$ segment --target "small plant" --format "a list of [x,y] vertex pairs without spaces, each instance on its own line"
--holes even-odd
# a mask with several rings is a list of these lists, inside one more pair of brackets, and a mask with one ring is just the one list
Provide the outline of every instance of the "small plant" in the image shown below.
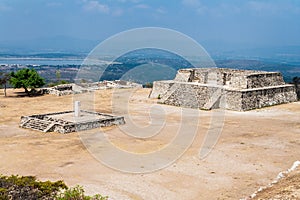
[[66,190],[58,195],[57,195],[56,199],[59,200],[107,200],[108,198],[107,196],[103,196],[99,194],[97,194],[91,197],[89,196],[85,196],[84,192],[85,192],[82,186],[77,185],[77,186],[74,187]]
[[55,71],[57,82],[61,81],[60,80],[61,76],[60,70],[56,70],[56,73]]
[[160,93],[158,96],[158,99],[161,99]]
[[87,83],[87,80],[83,79],[82,80],[81,78],[80,83]]

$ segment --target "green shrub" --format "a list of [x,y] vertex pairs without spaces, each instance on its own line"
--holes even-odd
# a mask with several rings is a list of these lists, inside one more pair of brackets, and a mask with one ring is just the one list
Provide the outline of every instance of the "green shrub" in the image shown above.
[[8,176],[4,176],[0,175],[0,200],[11,200],[9,199],[18,200],[22,200],[24,199],[29,200],[33,199],[54,200],[107,200],[108,198],[98,194],[92,197],[84,195],[84,191],[81,186],[77,186],[73,188],[68,188],[62,180],[54,182],[47,181],[43,182],[41,181],[37,181],[34,176],[20,176],[16,175]]
[[53,87],[59,85],[65,84],[69,84],[70,82],[66,80],[62,80],[55,82],[51,82],[46,85],[49,87]]
[[63,189],[67,189],[67,187],[64,183],[63,181],[52,182],[48,181],[43,182],[39,181],[37,181],[35,177],[31,176],[19,176],[13,175],[11,176],[0,176],[0,189],[1,187],[0,194],[1,198],[0,199],[14,199],[18,200],[25,199],[53,199],[52,197],[56,195],[57,193]]
[[9,200],[8,191],[6,188],[1,188],[0,186],[0,200]]
[[107,200],[108,198],[107,196],[103,196],[99,194],[95,195],[91,197],[89,196],[85,196],[84,194],[84,190],[82,186],[81,186],[78,185],[74,187],[66,190],[58,195],[57,195],[56,199],[59,200]]

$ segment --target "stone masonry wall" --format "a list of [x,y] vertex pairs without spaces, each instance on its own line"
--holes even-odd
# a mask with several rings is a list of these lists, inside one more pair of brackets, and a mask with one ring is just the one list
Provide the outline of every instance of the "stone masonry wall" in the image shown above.
[[170,105],[185,107],[199,109],[205,109],[205,105],[209,102],[216,90],[220,88],[216,87],[213,87],[205,85],[202,85],[194,83],[174,83],[177,84],[172,87],[176,89],[172,92],[170,96],[166,97],[161,103],[164,103]]
[[242,91],[242,106],[241,110],[246,111],[244,110],[249,110],[259,108],[275,105],[280,104],[293,102],[297,101],[297,99],[295,95],[295,90],[294,86],[290,85],[291,86],[285,86],[279,87],[254,90]]
[[247,88],[259,88],[273,86],[284,85],[285,83],[281,74],[277,72],[268,72],[270,73],[258,74],[254,74],[247,76]]
[[193,76],[194,70],[192,69],[180,69],[182,70],[178,70],[178,71],[174,80],[174,81],[183,82],[191,82],[192,79],[194,79]]
[[240,76],[236,74],[226,74],[226,79],[225,86],[229,87],[227,88],[245,89],[247,88],[247,79],[245,75],[242,75]]
[[240,70],[220,68],[196,68],[194,69],[183,69],[179,70],[174,80],[174,81],[185,82],[197,82],[203,84],[212,84],[228,86],[228,87],[241,89],[258,88],[271,86],[284,85],[285,83],[282,76],[279,72],[268,72],[260,71],[244,70]]
[[259,108],[266,107],[279,104],[294,102],[297,100],[295,94],[295,88],[291,85],[287,85],[280,87],[262,88],[258,89],[236,90],[226,90],[225,95],[226,93],[226,105],[225,109],[241,111],[245,111]]
[[224,94],[225,94],[225,102],[226,100],[224,107],[220,107],[223,109],[234,110],[238,111],[242,111],[242,93],[240,91],[236,90],[226,90]]
[[172,85],[174,84],[174,81],[154,81],[153,84],[153,88],[151,92],[149,97],[152,98],[156,98],[164,96]]

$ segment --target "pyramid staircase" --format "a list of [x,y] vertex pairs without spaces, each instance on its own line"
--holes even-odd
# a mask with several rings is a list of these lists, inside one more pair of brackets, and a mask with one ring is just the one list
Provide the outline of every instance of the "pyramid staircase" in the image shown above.
[[20,126],[23,128],[26,128],[35,130],[45,132],[49,132],[53,126],[56,124],[54,123],[53,122],[40,119],[36,118],[29,118],[23,122]]
[[217,88],[213,94],[212,94],[210,98],[201,109],[207,110],[216,109],[220,107],[220,103],[222,95],[223,90],[221,88]]
[[161,103],[163,103],[168,100],[173,93],[178,89],[179,85],[176,85],[176,82],[174,85],[173,83],[169,89],[168,89],[166,93],[162,95],[160,100],[158,101]]

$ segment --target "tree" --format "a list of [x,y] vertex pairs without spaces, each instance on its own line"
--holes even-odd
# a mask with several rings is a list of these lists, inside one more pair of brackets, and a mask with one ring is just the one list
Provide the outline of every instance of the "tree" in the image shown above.
[[146,83],[145,83],[144,87],[147,88],[153,88],[153,83],[152,82],[148,82]]
[[57,82],[59,82],[61,77],[61,74],[60,70],[56,70],[55,74],[56,72],[56,76]]
[[[28,96],[35,88],[38,88],[46,84],[43,78],[39,75],[35,69],[31,69],[25,68],[27,69],[22,69],[16,72],[17,73],[13,72],[10,75],[11,77],[9,81],[14,87],[15,88],[24,88],[24,89]],[[30,91],[27,89],[31,89]]]
[[300,82],[300,77],[297,77],[297,76],[293,78],[292,83],[295,85],[297,97],[299,101],[300,98],[300,86],[299,88]]
[[9,73],[1,72],[0,73],[0,85],[3,85],[4,87],[4,95],[6,98],[6,94],[7,82],[8,82],[10,78],[10,74]]

